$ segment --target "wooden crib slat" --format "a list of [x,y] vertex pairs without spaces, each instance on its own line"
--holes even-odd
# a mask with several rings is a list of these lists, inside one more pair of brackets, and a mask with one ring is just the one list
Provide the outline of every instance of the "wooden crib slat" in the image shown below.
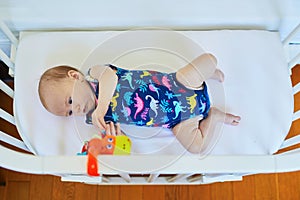
[[300,110],[299,110],[293,114],[293,121],[294,121],[300,118]]
[[14,97],[14,91],[6,84],[1,80],[0,81],[0,89],[4,92],[9,96],[12,98]]
[[10,69],[14,70],[14,64],[8,56],[0,49],[0,58]]
[[296,135],[298,136],[295,136],[284,141],[281,146],[280,149],[283,149],[297,144],[300,143],[300,135]]
[[298,84],[293,87],[293,91],[294,95],[298,93],[299,91],[300,93],[300,81]]
[[4,119],[10,123],[14,125],[15,125],[15,121],[14,117],[2,109],[0,107],[0,117]]
[[193,175],[195,173],[191,174],[178,174],[171,177],[167,179],[169,183],[170,182],[175,182],[181,179],[184,179],[188,177]]
[[152,173],[154,174],[150,174],[147,180],[147,182],[151,183],[155,181],[159,176],[161,174],[157,173]]
[[19,148],[24,150],[28,152],[31,152],[27,147],[24,142],[13,137],[1,131],[0,132],[0,140],[4,142],[12,145]]
[[126,182],[130,183],[128,182],[131,182],[131,178],[129,174],[125,173],[121,173],[119,174]]

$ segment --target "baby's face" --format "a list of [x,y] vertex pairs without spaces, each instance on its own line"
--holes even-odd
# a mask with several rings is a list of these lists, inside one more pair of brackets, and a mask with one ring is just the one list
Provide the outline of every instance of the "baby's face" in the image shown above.
[[82,75],[79,73],[74,76],[70,76],[60,83],[57,83],[47,94],[46,101],[48,108],[50,112],[56,115],[63,116],[73,116],[71,115],[79,116],[87,114],[91,110],[95,108],[95,96],[90,87]]

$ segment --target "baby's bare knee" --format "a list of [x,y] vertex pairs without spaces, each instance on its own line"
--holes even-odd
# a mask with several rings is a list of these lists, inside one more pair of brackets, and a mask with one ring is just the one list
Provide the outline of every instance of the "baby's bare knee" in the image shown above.
[[217,60],[215,56],[213,54],[209,53],[205,53],[199,56],[203,58],[201,59],[205,59],[211,61],[216,67],[217,63]]
[[197,154],[201,153],[202,147],[202,142],[203,142],[201,138],[201,141],[194,141],[190,144],[192,145],[189,145],[187,149],[190,153]]
[[190,153],[197,154],[201,153],[201,148],[199,147],[192,147],[191,145],[191,147],[187,149]]

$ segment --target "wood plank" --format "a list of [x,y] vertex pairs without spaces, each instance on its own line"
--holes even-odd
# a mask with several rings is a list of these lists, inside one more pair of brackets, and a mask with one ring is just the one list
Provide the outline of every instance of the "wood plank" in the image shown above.
[[300,92],[294,95],[294,112],[298,111],[299,109],[300,111]]
[[6,186],[6,182],[0,182],[1,183],[0,188],[0,199],[6,199],[6,195],[5,197],[6,193],[6,189],[7,187]]
[[232,182],[226,182],[222,183],[217,183],[211,184],[211,199],[217,199],[215,200],[224,199],[233,199],[233,191]]
[[233,187],[233,192],[234,200],[254,200],[255,198],[255,176],[253,175],[249,176],[247,176],[243,177],[243,181],[236,181],[232,183]]
[[7,186],[6,199],[9,200],[29,200],[30,198],[29,194],[30,186],[30,181],[8,181]]
[[97,190],[98,190],[97,194],[98,198],[98,200],[102,200],[115,199],[120,199],[120,186],[98,186]]
[[2,186],[0,186],[0,200],[5,200],[6,198],[5,197],[5,193],[6,187]]
[[294,66],[292,70],[292,75],[291,77],[293,86],[300,82],[300,64],[299,64],[295,66]]
[[75,183],[69,182],[62,182],[60,179],[60,177],[55,177],[53,178],[52,193],[52,200],[61,200],[70,199],[74,199],[75,189]]
[[125,200],[142,199],[143,197],[143,186],[133,185],[128,185],[124,186],[120,186],[120,192],[119,199],[121,200]]
[[33,175],[31,176],[30,193],[30,199],[33,200],[42,200],[40,199],[47,200],[51,200],[52,198],[53,180],[53,176],[47,175]]
[[286,173],[278,174],[278,183],[279,189],[278,187],[279,199],[282,200],[289,200],[300,199],[300,192],[299,188],[300,186],[300,173],[298,172],[292,172],[290,173]]
[[168,200],[174,200],[189,199],[189,194],[186,192],[189,186],[183,185],[169,185],[165,187],[165,199]]
[[7,198],[5,198],[6,188],[7,188],[6,185],[7,185],[6,180],[6,175],[5,177],[6,171],[4,169],[0,168],[0,200],[3,200]]
[[30,182],[31,180],[31,175],[29,174],[22,173],[9,170],[7,170],[6,177],[7,177],[7,181],[26,181]]
[[75,196],[74,200],[97,200],[97,198],[98,190],[97,185],[91,185],[80,183],[76,183],[75,186]]
[[261,174],[255,176],[255,193],[256,199],[266,199],[279,200],[278,195],[278,189],[277,174]]
[[206,200],[210,200],[211,198],[211,190],[210,185],[192,185],[187,188],[189,197],[188,199],[191,200],[199,200],[197,199]]
[[143,200],[164,200],[165,198],[165,186],[159,185],[146,185],[148,186],[143,186]]

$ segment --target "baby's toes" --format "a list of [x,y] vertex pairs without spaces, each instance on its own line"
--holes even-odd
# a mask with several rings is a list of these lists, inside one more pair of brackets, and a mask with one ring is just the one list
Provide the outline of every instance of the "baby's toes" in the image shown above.
[[239,123],[241,119],[241,117],[230,114],[227,113],[225,119],[225,123],[228,124],[235,126],[237,126]]

